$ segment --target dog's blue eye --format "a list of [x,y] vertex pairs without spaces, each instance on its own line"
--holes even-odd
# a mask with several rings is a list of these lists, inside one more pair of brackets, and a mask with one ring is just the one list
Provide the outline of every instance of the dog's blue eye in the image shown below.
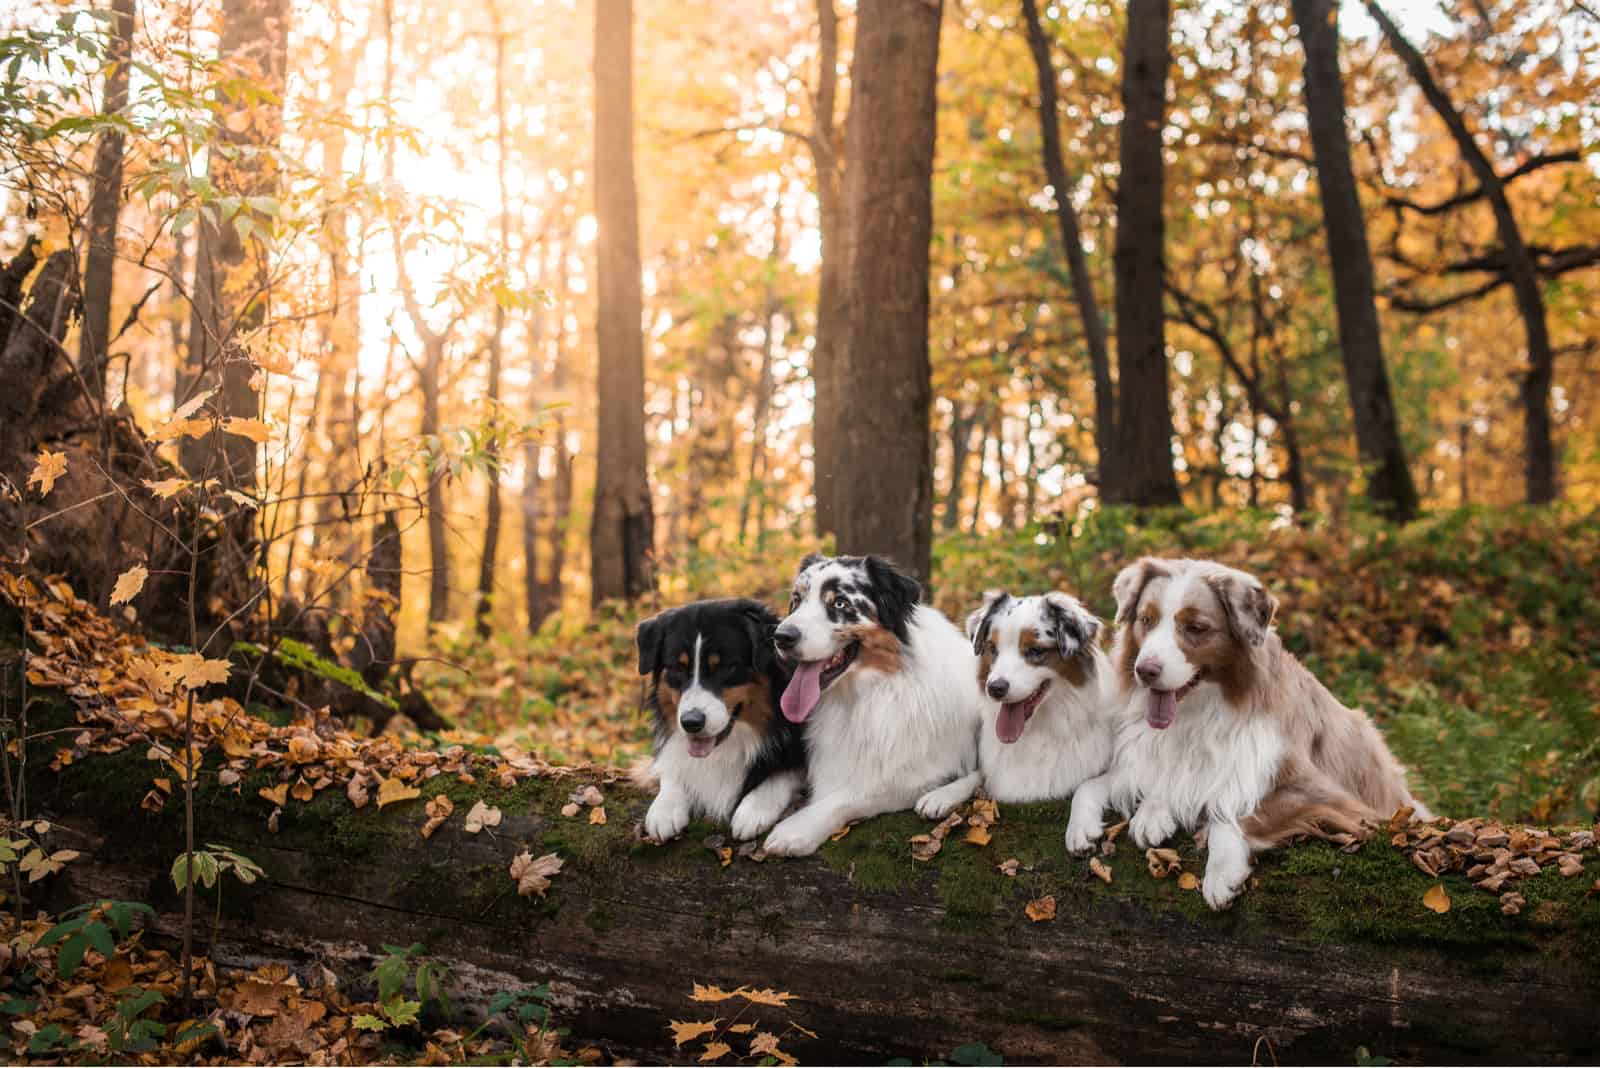
[[1041,647],[1033,647],[1025,651],[1025,659],[1031,663],[1040,663],[1045,659],[1047,651]]

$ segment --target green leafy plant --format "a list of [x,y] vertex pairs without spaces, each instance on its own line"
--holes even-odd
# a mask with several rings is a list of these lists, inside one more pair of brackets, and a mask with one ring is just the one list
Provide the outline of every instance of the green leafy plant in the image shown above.
[[109,1049],[119,1053],[142,1053],[154,1050],[167,1031],[167,1025],[144,1015],[152,1008],[166,1003],[166,997],[159,992],[131,985],[118,992],[119,1000],[115,1011],[106,1028]]
[[222,876],[231,875],[244,885],[251,885],[265,875],[263,869],[252,860],[223,845],[208,842],[205,849],[179,855],[172,866],[171,877],[175,887],[180,893],[197,881],[207,889],[216,889],[216,906],[212,936],[213,945],[219,932],[222,901]]
[[[447,1014],[450,1010],[450,1001],[444,988],[449,978],[449,967],[427,955],[422,943],[414,943],[407,947],[384,944],[385,957],[374,967],[371,974],[378,984],[378,1014],[360,1014],[352,1022],[362,1030],[379,1031],[401,1027],[415,1022],[424,1006],[431,1000]],[[405,997],[408,983],[414,988],[417,1000],[409,1000]]]
[[102,900],[81,905],[63,914],[63,919],[46,932],[37,943],[38,949],[60,944],[56,965],[58,973],[65,979],[70,979],[81,964],[87,950],[93,948],[109,959],[115,955],[117,942],[125,939],[130,935],[134,913],[142,913],[154,918],[155,912],[150,906],[136,902]]
[[[527,1038],[530,1031],[543,1031],[549,1028],[551,1019],[551,992],[548,982],[535,987],[500,993],[490,1000],[485,1021],[467,1037],[469,1041],[497,1022],[502,1027],[524,1063],[534,1063],[540,1059],[530,1047]],[[556,1059],[549,1062],[556,1065],[577,1063],[576,1061]],[[557,1035],[566,1035],[566,1030],[557,1030]]]

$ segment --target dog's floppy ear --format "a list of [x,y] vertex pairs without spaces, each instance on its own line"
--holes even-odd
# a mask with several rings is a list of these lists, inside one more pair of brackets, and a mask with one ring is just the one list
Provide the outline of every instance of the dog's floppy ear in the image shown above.
[[638,652],[638,670],[640,675],[653,675],[660,669],[664,642],[670,618],[677,610],[673,609],[658,614],[641,622],[637,627],[635,639]]
[[865,559],[865,568],[869,583],[871,595],[880,625],[892,632],[903,642],[908,640],[908,622],[911,612],[920,601],[922,593],[920,584],[916,579],[898,570],[892,563],[879,557],[869,555]]
[[1116,605],[1115,621],[1120,624],[1128,622],[1136,612],[1143,590],[1150,580],[1169,573],[1158,558],[1146,557],[1126,567],[1115,577],[1112,590]]
[[761,674],[767,674],[775,664],[776,657],[771,636],[778,623],[778,619],[766,605],[754,600],[742,599],[737,604],[737,609],[744,623],[747,635],[752,644],[754,669]]
[[993,621],[999,610],[1009,603],[1012,597],[1004,590],[988,590],[984,595],[984,599],[980,607],[969,614],[966,623],[966,630],[975,654],[981,655],[988,640]]
[[1250,645],[1260,645],[1265,639],[1278,605],[1277,601],[1254,576],[1227,567],[1216,574],[1206,575],[1205,580],[1223,605],[1230,629],[1236,638]]
[[1061,592],[1050,592],[1043,597],[1047,615],[1054,630],[1058,653],[1065,658],[1073,657],[1092,648],[1100,629],[1100,621],[1093,615],[1075,598]]

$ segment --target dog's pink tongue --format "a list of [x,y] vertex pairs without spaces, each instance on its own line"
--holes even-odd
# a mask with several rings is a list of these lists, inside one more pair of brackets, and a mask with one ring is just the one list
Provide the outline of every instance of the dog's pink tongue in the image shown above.
[[703,735],[688,736],[688,751],[692,757],[702,758],[708,755],[714,750],[716,742],[714,737]]
[[1147,712],[1147,724],[1156,729],[1166,729],[1174,722],[1177,710],[1177,698],[1173,691],[1161,691],[1151,689],[1149,693],[1149,702]]
[[820,679],[824,666],[824,661],[803,662],[796,666],[792,676],[780,699],[780,704],[785,717],[792,722],[800,723],[805,721],[820,699]]
[[1022,735],[1027,718],[1023,702],[1001,704],[995,725],[997,737],[1004,743],[1015,743]]

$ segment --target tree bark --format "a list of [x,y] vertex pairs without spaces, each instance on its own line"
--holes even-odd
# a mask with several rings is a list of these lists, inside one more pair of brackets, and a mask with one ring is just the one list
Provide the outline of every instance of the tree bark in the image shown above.
[[1479,145],[1461,113],[1433,77],[1424,57],[1408,40],[1375,0],[1365,0],[1366,6],[1428,102],[1450,132],[1462,158],[1477,179],[1492,208],[1503,259],[1503,271],[1512,288],[1523,325],[1528,354],[1528,368],[1522,376],[1520,390],[1524,421],[1525,453],[1525,495],[1530,504],[1550,503],[1559,496],[1557,466],[1551,431],[1550,396],[1553,382],[1554,362],[1539,271],[1529,251],[1507,196],[1505,183]]
[[1103,470],[1116,447],[1116,401],[1111,374],[1107,328],[1099,308],[1085,254],[1077,212],[1070,197],[1073,184],[1064,164],[1059,129],[1057,74],[1035,0],[1021,0],[1027,38],[1037,73],[1043,161],[1048,179],[1054,191],[1059,236],[1067,263],[1074,300],[1077,306],[1090,361],[1095,389],[1095,438],[1099,463]]
[[1334,283],[1340,348],[1360,457],[1367,474],[1366,495],[1384,515],[1401,522],[1416,516],[1418,497],[1407,462],[1391,395],[1374,295],[1373,267],[1347,137],[1343,79],[1340,71],[1336,0],[1294,0],[1293,11],[1305,53],[1304,77],[1308,124],[1315,156],[1324,225]]
[[[499,463],[500,457],[497,439],[491,436],[487,450],[487,494],[484,535],[480,563],[475,611],[475,626],[478,636],[486,638],[491,634],[494,584],[502,511]],[[510,210],[506,174],[507,141],[505,87],[506,37],[500,26],[498,7],[492,7],[495,30],[495,101],[498,197],[500,210],[499,231],[499,257],[503,284],[507,284]],[[490,416],[498,425],[505,322],[505,305],[496,297],[493,330],[490,340],[487,390]]]
[[[116,235],[120,208],[125,136],[120,129],[104,132],[96,148],[88,222],[87,251],[83,276],[83,317],[80,329],[78,364],[87,385],[98,402],[104,401],[110,340],[110,324],[116,249]],[[102,113],[109,116],[119,115],[128,105],[129,77],[136,17],[136,0],[113,0]]]
[[591,532],[591,601],[595,605],[612,598],[635,599],[654,589],[654,526],[644,426],[645,387],[640,256],[633,151],[633,0],[596,0],[594,72],[595,81],[594,166],[595,212],[598,224],[597,277],[598,418],[596,448],[597,468]]
[[844,164],[840,151],[840,133],[835,123],[838,80],[838,19],[832,0],[817,0],[819,35],[818,78],[810,145],[817,183],[820,268],[811,365],[813,384],[813,475],[815,531],[819,539],[837,531],[838,508],[835,499],[843,437],[841,385],[844,351],[849,339],[848,284],[853,243],[844,189]]
[[971,446],[972,432],[977,421],[976,414],[964,408],[960,401],[953,401],[949,433],[951,453],[949,483],[940,522],[941,530],[948,533],[957,530],[960,522],[962,493]]
[[[812,859],[723,862],[704,844],[706,826],[665,847],[638,843],[630,830],[647,802],[625,783],[592,773],[527,780],[508,793],[432,779],[423,794],[450,793],[457,813],[424,841],[422,799],[354,811],[336,787],[312,804],[287,804],[269,831],[258,773],[238,793],[217,787],[209,769],[198,785],[207,835],[256,860],[267,875],[251,887],[228,886],[219,943],[206,951],[223,964],[326,966],[348,980],[364,976],[387,942],[419,940],[451,969],[455,1004],[477,1015],[494,995],[550,981],[557,1024],[612,1058],[692,1063],[703,1044],[674,1048],[667,1021],[741,1017],[779,1034],[790,1019],[816,1035],[784,1034],[783,1046],[809,1064],[944,1060],[955,1047],[981,1040],[1012,1063],[1346,1063],[1358,1045],[1401,1062],[1585,1062],[1594,1055],[1593,1005],[1600,992],[1579,878],[1565,904],[1538,920],[1502,916],[1492,902],[1463,918],[1428,913],[1419,902],[1431,884],[1380,836],[1352,858],[1318,843],[1270,853],[1232,911],[1212,914],[1193,892],[1149,876],[1144,855],[1120,840],[1105,886],[1061,850],[1062,805],[1003,806],[990,846],[979,849],[953,834],[932,862],[912,861],[907,839],[930,825],[908,812],[864,822]],[[182,910],[168,875],[182,833],[181,805],[147,814],[134,801],[150,784],[143,745],[112,756],[88,755],[33,786],[41,817],[71,828],[81,858],[38,886],[41,908],[105,898],[148,902],[158,911],[145,938],[174,935]],[[507,867],[522,851],[559,853],[566,863],[543,899],[518,897]],[[689,1001],[693,983],[783,991],[795,997],[780,1011]],[[558,815],[572,790],[592,781],[604,791],[609,821],[602,828]],[[481,794],[504,812],[500,826],[474,836],[462,831],[462,815]],[[1055,922],[1030,923],[1025,904],[1050,894]],[[1486,896],[1451,875],[1447,892],[1460,905]],[[1179,842],[1185,871],[1199,871],[1205,854]],[[994,870],[1002,857],[1026,858],[1014,879]]]
[[1107,502],[1145,506],[1174,505],[1182,503],[1173,468],[1172,445],[1173,433],[1162,305],[1156,295],[1162,293],[1164,246],[1162,135],[1165,123],[1170,14],[1168,0],[1129,0],[1122,82],[1123,120],[1121,126],[1115,248],[1116,306],[1119,375],[1117,432],[1122,447],[1111,452],[1109,467],[1102,455],[1101,492]]
[[858,10],[849,141],[848,197],[855,230],[849,289],[851,307],[872,308],[872,314],[851,316],[850,341],[840,379],[839,473],[847,473],[836,491],[838,549],[844,552],[885,554],[926,582],[930,575],[932,490],[929,424],[931,376],[928,346],[928,276],[932,218],[931,172],[935,145],[937,69],[943,0],[883,0]]
[[[425,501],[426,521],[430,554],[428,619],[430,623],[444,622],[450,618],[451,571],[443,485],[448,469],[441,456],[436,470],[428,471]],[[441,334],[424,338],[424,360],[419,378],[423,401],[420,427],[422,438],[436,444],[440,444],[440,381],[444,355],[445,339]]]

